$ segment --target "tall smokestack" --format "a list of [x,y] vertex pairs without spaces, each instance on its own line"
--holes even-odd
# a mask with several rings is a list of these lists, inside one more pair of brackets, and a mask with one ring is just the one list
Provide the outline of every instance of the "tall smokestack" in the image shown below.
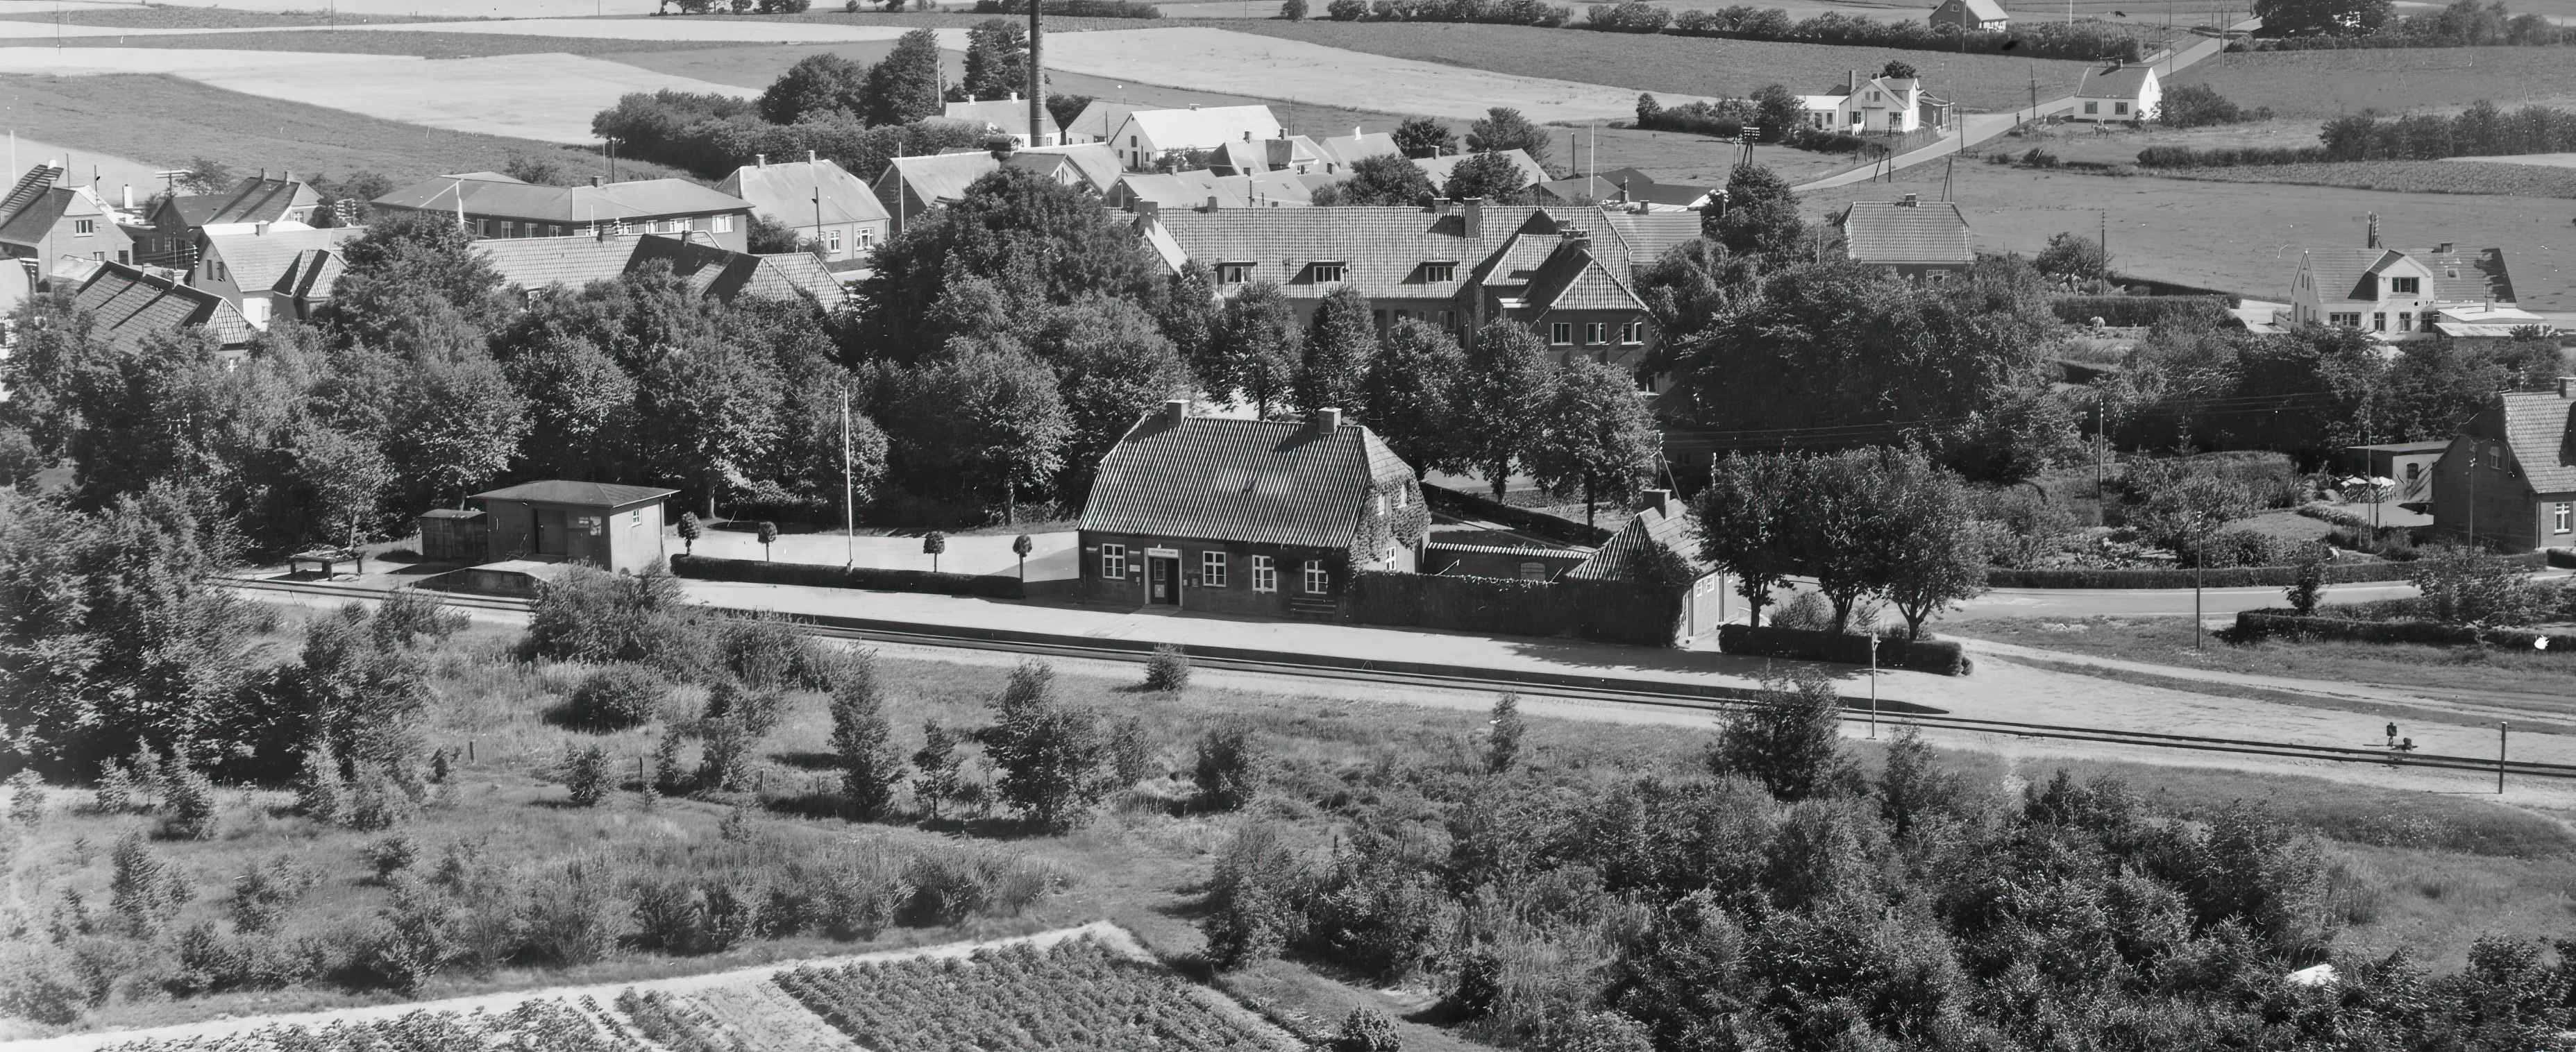
[[1047,117],[1042,59],[1041,0],[1026,0],[1029,4],[1028,78],[1027,91],[1029,110],[1029,137],[1031,146],[1040,146],[1049,144],[1042,130]]

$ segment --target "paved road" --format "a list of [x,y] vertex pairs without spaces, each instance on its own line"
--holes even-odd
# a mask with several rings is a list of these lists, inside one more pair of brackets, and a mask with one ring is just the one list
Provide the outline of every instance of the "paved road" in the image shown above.
[[[2076,100],[2071,96],[2043,102],[2004,114],[1978,114],[1962,116],[1959,129],[1935,143],[1894,157],[1892,165],[1884,162],[1847,171],[1796,186],[1795,193],[1850,185],[1871,180],[1894,169],[1903,169],[1951,155],[2003,135],[2019,124],[2072,110]],[[2222,51],[2226,42],[2217,38],[2202,38],[2181,50],[2156,53],[2141,64],[2157,65],[2160,77],[2166,77]],[[2235,24],[2230,29],[2249,32],[2261,26],[2261,19],[2249,19]]]

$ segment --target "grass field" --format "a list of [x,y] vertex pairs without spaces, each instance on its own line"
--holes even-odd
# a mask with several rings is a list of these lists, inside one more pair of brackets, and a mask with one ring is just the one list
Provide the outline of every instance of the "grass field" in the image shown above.
[[435,20],[418,16],[349,14],[314,11],[269,12],[217,7],[196,7],[159,4],[146,6],[73,9],[59,13],[22,4],[0,7],[0,19],[34,21],[50,24],[58,20],[69,25],[164,29],[175,28],[239,28],[394,23]]
[[2166,173],[2176,178],[2224,182],[2293,184],[2344,187],[2409,193],[2507,195],[2534,197],[2576,198],[2576,169],[2501,163],[2468,163],[2449,161],[2370,161],[2204,169],[2179,169]]
[[[2505,249],[2523,308],[2538,311],[2576,310],[2576,260],[2568,260],[2576,207],[2561,199],[2447,194],[2410,194],[2329,187],[2234,189],[2192,180],[2032,171],[1963,158],[1956,166],[1956,193],[1979,249],[2037,254],[2052,233],[2092,230],[2107,216],[2116,273],[2271,300],[2283,299],[2301,247],[2363,245],[2369,212],[2380,215],[2386,244],[2419,248],[2443,241]],[[1935,163],[1900,172],[1896,183],[1867,183],[1805,195],[1804,206],[1811,216],[1854,200],[1891,200],[1908,191],[1939,198],[1945,166]],[[2005,138],[1986,147],[1990,151],[2025,149],[2020,140]]]
[[2221,53],[2173,76],[2172,85],[2206,84],[2243,106],[2269,106],[2281,117],[2325,118],[2366,109],[2394,112],[2459,109],[2484,98],[2506,107],[2529,101],[2564,106],[2576,99],[2576,84],[2566,74],[2564,49],[2547,47],[2482,47],[2247,53]]
[[1782,83],[1801,93],[1822,91],[1852,69],[1873,73],[1890,60],[1906,61],[1920,68],[1934,92],[1973,110],[1998,110],[2026,104],[2034,76],[2042,99],[2061,95],[2076,82],[2083,65],[2069,62],[1884,49],[1600,33],[1496,25],[1261,21],[1228,24],[1232,29],[1394,57],[1567,80],[1603,83],[1638,91],[1733,97],[1747,95],[1767,84]]
[[[601,171],[596,153],[546,142],[442,130],[362,116],[346,111],[226,91],[168,75],[110,75],[75,77],[0,76],[0,103],[12,127],[29,137],[82,150],[117,152],[167,167],[183,167],[198,155],[215,159],[242,173],[264,168],[337,175],[371,169],[400,183],[446,172],[496,170],[518,155],[551,160],[568,171]],[[620,160],[620,177],[653,177],[680,174],[657,165]]]
[[[392,32],[357,29],[326,29],[286,32],[247,28],[240,32],[154,36],[100,36],[67,38],[61,42],[65,48],[162,48],[421,56],[436,59],[462,59],[504,55],[557,53],[589,56],[607,53],[740,46],[696,41],[643,41],[624,39],[419,31]],[[0,21],[0,43],[53,45],[42,29],[29,32],[23,39],[8,40],[22,23]]]

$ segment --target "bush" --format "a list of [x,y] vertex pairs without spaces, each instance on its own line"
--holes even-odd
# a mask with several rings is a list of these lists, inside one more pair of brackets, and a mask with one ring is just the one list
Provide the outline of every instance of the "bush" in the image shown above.
[[1222,811],[1237,810],[1251,802],[1258,794],[1265,761],[1247,724],[1230,723],[1203,734],[1196,745],[1193,775],[1197,805],[1205,810]]
[[217,823],[217,805],[211,780],[174,755],[167,763],[162,782],[162,795],[166,812],[159,834],[168,839],[197,840],[213,838]]
[[2182,296],[2072,295],[2052,298],[2048,304],[2055,317],[2069,324],[2087,324],[2094,317],[2102,318],[2106,325],[2122,327],[2154,326],[2179,321],[2203,322],[2214,325],[2241,328],[2243,324],[2227,311],[2239,302],[2233,297],[2188,295]]
[[1839,749],[1842,706],[1831,681],[1819,674],[1804,672],[1766,681],[1758,698],[1726,719],[1718,741],[1707,757],[1712,774],[1742,776],[1763,785],[1775,798],[1787,802],[1840,793],[1856,784],[1860,776],[1852,760]]
[[[1721,626],[1719,639],[1721,652],[1859,665],[1870,663],[1870,636],[1834,633],[1829,631],[1732,624]],[[1943,675],[1968,675],[1973,667],[1959,642],[1882,636],[1878,640],[1877,661],[1881,668],[1897,668]]]
[[617,902],[595,863],[575,860],[533,882],[522,919],[521,940],[530,956],[569,967],[593,963],[603,958],[615,945]]
[[753,741],[763,738],[773,731],[784,714],[785,696],[782,690],[752,686],[730,678],[718,681],[710,690],[704,713],[705,721],[732,721]]
[[921,571],[721,559],[683,555],[671,560],[672,573],[684,578],[934,594],[965,595],[1010,599],[1024,598],[1020,580],[1014,576],[991,576]]
[[2518,625],[2530,623],[2549,613],[2556,592],[2528,578],[2532,555],[2515,560],[2456,549],[2446,549],[2409,564],[2407,579],[2421,590],[2421,606],[2433,620],[2454,624],[2493,625]]
[[2199,168],[2284,165],[2320,162],[2330,159],[2321,147],[2261,147],[2197,149],[2177,146],[2160,146],[2140,150],[2136,163],[2143,168]]
[[1369,0],[1330,0],[1326,7],[1327,18],[1337,21],[1356,21],[1365,18],[1369,12]]
[[[1131,0],[1045,0],[1040,4],[1041,14],[1049,16],[1100,18],[1157,19],[1164,17],[1157,7]],[[977,0],[972,10],[977,14],[1027,14],[1029,0]]]
[[1617,4],[1592,6],[1587,11],[1584,28],[1620,32],[1643,33],[1659,33],[1671,22],[1671,10],[1638,0],[1623,0]]
[[374,872],[374,879],[379,883],[389,884],[396,874],[409,870],[416,865],[419,857],[418,843],[408,835],[392,834],[370,843],[363,851],[363,857]]
[[571,803],[578,807],[593,807],[606,799],[615,784],[606,754],[599,746],[576,747],[568,744],[561,762],[561,778],[568,787]]
[[1282,842],[1275,828],[1264,822],[1247,822],[1237,830],[1214,862],[1199,928],[1205,937],[1209,962],[1221,968],[1238,968],[1268,959],[1301,936],[1307,879],[1302,866]]
[[1144,685],[1147,690],[1166,693],[1184,690],[1188,685],[1191,668],[1187,654],[1177,645],[1165,643],[1155,647],[1148,661]]
[[637,924],[637,944],[676,956],[696,956],[726,951],[751,932],[753,913],[750,901],[733,887],[720,883],[701,886],[682,881],[647,881],[637,884],[632,914]]
[[651,667],[634,663],[620,663],[598,670],[583,678],[565,703],[548,713],[550,720],[569,727],[598,732],[613,732],[647,724],[655,719],[667,691],[667,679]]
[[278,855],[265,864],[247,867],[241,877],[237,878],[227,904],[227,911],[239,931],[249,933],[268,931],[282,916],[285,909],[313,887],[317,879],[313,873],[288,855]]
[[2249,120],[2268,120],[2272,114],[2268,108],[2259,109],[2250,114],[2206,84],[2188,84],[2166,90],[2159,110],[2158,121],[2169,127],[2188,128],[2237,123]]
[[1287,20],[1303,20],[1308,17],[1309,9],[1307,0],[1284,0],[1280,10],[1280,18]]
[[1391,1019],[1373,1008],[1361,1007],[1353,1009],[1330,1044],[1331,1052],[1401,1052],[1402,1044]]
[[2202,562],[2207,566],[2216,568],[2280,566],[2287,560],[2283,545],[2271,535],[2249,530],[2227,529],[2214,534],[2202,550]]

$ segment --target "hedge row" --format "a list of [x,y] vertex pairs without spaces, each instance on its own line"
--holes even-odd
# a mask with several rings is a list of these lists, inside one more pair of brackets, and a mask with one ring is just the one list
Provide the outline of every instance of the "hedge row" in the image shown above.
[[2058,319],[2069,324],[2088,324],[2092,318],[2099,317],[2109,326],[2128,327],[2153,326],[2170,320],[2196,318],[2222,324],[2234,320],[2226,311],[2237,304],[2230,296],[2165,296],[2071,295],[2050,301],[2051,310]]
[[2175,146],[2145,148],[2137,155],[2137,165],[2147,168],[2201,168],[2280,165],[2321,162],[2331,159],[2322,147],[2290,147],[2196,148]]
[[670,558],[670,568],[675,576],[697,579],[935,594],[966,595],[1005,599],[1024,598],[1023,584],[1018,578],[997,576],[701,557],[686,554]]
[[1596,641],[1666,648],[1673,644],[1683,610],[1680,592],[1659,592],[1623,582],[1531,581],[1463,576],[1442,576],[1365,570],[1355,574],[1343,604],[1344,617],[1355,623],[1544,637],[1571,636]]
[[2534,649],[2537,642],[2545,639],[2547,650],[2576,648],[2576,634],[2543,632],[2518,628],[2489,628],[2424,620],[2364,620],[2334,617],[2302,616],[2288,610],[2248,610],[2237,614],[2235,636],[2240,641],[2251,641],[2278,636],[2296,639],[2324,639],[2382,643],[2414,643],[2440,645],[2467,645],[2486,644],[2515,649]]
[[[1719,629],[1720,649],[1727,653],[1866,665],[1872,661],[1870,637],[1824,631],[1728,624]],[[1973,664],[1965,655],[1960,643],[1942,640],[1913,640],[1881,638],[1877,645],[1878,666],[1954,676],[1967,675]]]
[[1559,517],[1500,503],[1465,492],[1423,482],[1421,486],[1427,505],[1434,511],[1500,523],[1513,529],[1563,543],[1597,548],[1607,543],[1614,534],[1611,530],[1590,526]]
[[[2186,588],[2194,585],[2195,570],[2175,568],[1997,568],[1988,569],[1988,586],[1996,588]],[[2298,568],[2294,566],[2214,568],[2198,572],[2204,588],[2291,585]],[[2339,563],[2325,567],[2325,584],[2384,582],[2407,580],[2408,564],[2373,562],[2369,563]],[[2499,557],[2508,564],[2535,570],[2547,565],[2543,553]]]

